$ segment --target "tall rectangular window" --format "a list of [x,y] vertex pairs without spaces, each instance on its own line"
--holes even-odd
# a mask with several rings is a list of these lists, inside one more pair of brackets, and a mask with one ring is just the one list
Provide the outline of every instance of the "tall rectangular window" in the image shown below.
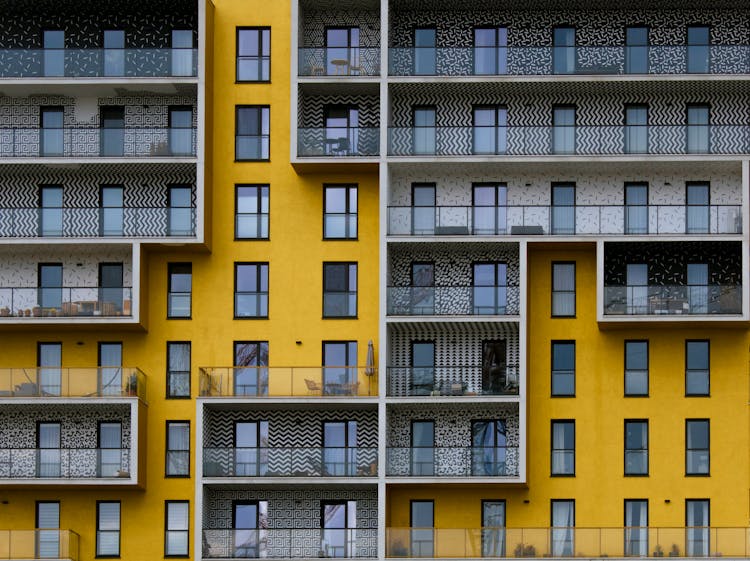
[[63,235],[63,190],[62,186],[44,185],[39,187],[39,235],[44,236],[59,237]]
[[[102,395],[111,395],[120,396],[124,393],[129,393],[123,379],[122,364],[122,342],[99,342],[98,347],[98,381],[99,393]],[[125,387],[126,391],[122,392]]]
[[269,347],[268,341],[234,341],[233,395],[239,396],[244,395],[252,395],[256,396],[268,394],[268,381]]
[[473,109],[473,154],[505,154],[507,151],[507,107],[503,106],[475,106]]
[[507,220],[507,183],[472,183],[472,234],[477,235],[500,235],[508,233]]
[[40,133],[39,156],[64,156],[64,111],[63,107],[53,106],[40,107]]
[[552,317],[574,317],[576,313],[576,263],[552,263]]
[[326,69],[327,75],[348,75],[360,68],[360,27],[341,27],[325,27],[325,34],[326,58]]
[[551,392],[552,396],[575,396],[575,341],[552,341],[552,350]]
[[433,183],[412,183],[412,235],[434,235],[436,230],[436,216],[437,212],[436,203],[436,185]]
[[571,74],[576,72],[576,29],[572,27],[558,27],[553,29],[553,74]]
[[552,184],[551,232],[554,235],[574,235],[576,232],[575,222],[576,212],[575,206],[576,202],[576,195],[575,184]]
[[631,154],[648,154],[648,105],[642,104],[626,104],[625,109],[625,152]]
[[342,105],[325,105],[324,110],[325,134],[325,154],[332,156],[342,156],[359,155],[359,109],[357,105]]
[[164,551],[165,557],[187,557],[189,554],[189,501],[165,501],[165,502],[165,547]]
[[358,235],[358,187],[354,185],[325,185],[323,190],[324,194],[323,207],[324,205],[323,235],[324,239],[356,239]]
[[412,557],[434,557],[435,542],[434,517],[434,501],[430,500],[412,500],[410,503],[410,537],[409,550]]
[[235,263],[235,295],[234,318],[268,318],[268,277],[269,267],[268,263]]
[[125,110],[124,106],[102,106],[100,109],[100,146],[101,156],[120,157],[124,156],[125,142]]
[[413,153],[416,155],[434,155],[436,152],[436,108],[432,106],[415,106],[413,110]]
[[473,263],[473,315],[503,315],[507,313],[508,295],[508,265],[504,262],[489,262],[485,263]]
[[168,270],[167,318],[191,318],[192,273],[192,263],[168,263]]
[[710,504],[708,499],[686,499],[685,506],[686,515],[685,519],[686,531],[686,556],[691,557],[704,557],[708,556],[710,549]]
[[648,204],[648,183],[625,183],[624,187],[625,191],[625,221],[624,228],[625,234],[632,235],[643,235],[648,234],[649,229]]
[[709,73],[710,63],[710,29],[708,26],[696,25],[687,26],[687,72],[704,74]]
[[709,233],[710,209],[710,187],[709,183],[703,182],[688,182],[686,185],[686,233],[693,234]]
[[553,420],[551,426],[551,475],[575,475],[575,421],[571,420]]
[[625,396],[647,396],[649,392],[649,356],[648,341],[625,341],[624,346],[625,357],[624,378],[624,390]]
[[38,289],[37,294],[39,307],[48,311],[53,308],[57,311],[61,311],[63,296],[63,266],[59,263],[38,263]]
[[39,342],[37,348],[38,388],[33,388],[33,384],[30,385],[35,395],[37,390],[43,395],[60,396],[62,389],[62,374],[61,363],[62,343],[47,343]]
[[551,553],[553,557],[558,557],[573,556],[575,551],[574,535],[575,521],[575,500],[553,500],[551,502]]
[[436,29],[433,27],[414,28],[414,47],[415,51],[413,60],[414,68],[413,70],[415,75],[436,75]]
[[193,111],[191,106],[169,106],[168,111],[169,143],[169,150],[171,155],[180,156],[189,156],[193,154]]
[[125,76],[125,58],[126,36],[124,30],[111,29],[103,31],[103,55],[104,60],[103,71],[104,76],[114,76],[118,77]]
[[358,358],[356,341],[322,341],[323,353],[323,395],[358,395],[359,387],[359,370],[357,366]]
[[190,445],[190,425],[189,421],[167,421],[166,426],[166,460],[165,475],[168,477],[189,477]]
[[709,105],[703,104],[689,104],[687,107],[687,153],[694,154],[692,153],[708,154],[710,151],[710,109]]
[[357,263],[323,263],[323,317],[330,318],[352,318],[357,316]]
[[648,45],[649,37],[649,31],[648,27],[632,26],[626,28],[625,72],[631,74],[649,74],[649,49]]
[[167,236],[191,236],[194,232],[192,200],[192,190],[190,186],[182,185],[170,185],[168,191],[168,199]]
[[167,398],[189,398],[191,389],[191,342],[167,342]]
[[43,56],[43,76],[48,77],[57,77],[65,75],[65,32],[62,30],[43,30],[42,34]]
[[96,548],[96,557],[120,557],[120,501],[97,501]]
[[708,419],[688,419],[685,426],[686,442],[686,475],[709,475],[710,471],[710,423]]
[[235,239],[269,239],[269,185],[235,185],[236,196],[235,203]]
[[625,420],[624,439],[624,471],[625,475],[648,475],[648,420]]
[[37,422],[37,445],[38,451],[36,477],[51,477],[56,478],[61,476],[61,422]]
[[99,232],[101,236],[123,236],[124,216],[124,189],[122,185],[100,185],[99,210]]
[[471,474],[478,476],[504,476],[509,475],[510,470],[506,463],[507,439],[507,428],[505,419],[495,419],[493,420],[476,420],[471,422],[472,455]]
[[108,478],[113,477],[117,477],[122,473],[128,471],[127,465],[124,464],[124,459],[122,447],[122,426],[120,422],[99,422],[98,429],[98,476]]
[[624,544],[624,552],[626,556],[634,556],[647,557],[649,549],[648,544],[648,501],[627,499],[625,502],[625,514],[624,527],[625,531]]
[[264,82],[270,80],[270,49],[271,45],[270,38],[271,28],[254,27],[252,28],[237,28],[237,58],[236,81],[241,82]]
[[173,29],[171,33],[171,72],[172,76],[196,76],[196,70],[193,49],[194,43],[193,30],[187,29]]
[[36,501],[36,516],[35,525],[36,533],[35,556],[39,559],[60,559],[60,543],[61,539],[60,526],[60,501]]
[[686,341],[685,354],[685,394],[688,396],[708,396],[710,387],[710,343],[706,340],[694,341],[690,340]]
[[491,27],[487,28],[474,28],[474,75],[502,75],[507,73],[508,37],[508,31],[506,27]]
[[552,115],[552,154],[575,154],[576,150],[576,106],[553,106]]
[[236,111],[236,147],[235,160],[242,161],[269,160],[270,135],[270,106],[237,106]]

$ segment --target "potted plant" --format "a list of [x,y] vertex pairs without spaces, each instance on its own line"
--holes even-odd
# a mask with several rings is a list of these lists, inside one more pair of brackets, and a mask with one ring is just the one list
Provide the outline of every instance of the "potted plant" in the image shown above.
[[671,557],[678,557],[680,556],[680,552],[679,548],[677,544],[673,543],[670,550],[669,555]]
[[408,554],[408,550],[400,539],[398,539],[391,543],[390,552],[391,557],[406,557]]
[[128,379],[127,388],[128,395],[133,396],[137,396],[138,386],[138,382],[136,373],[131,373]]
[[654,549],[653,553],[653,557],[663,557],[664,552],[663,552],[661,545],[657,544]]

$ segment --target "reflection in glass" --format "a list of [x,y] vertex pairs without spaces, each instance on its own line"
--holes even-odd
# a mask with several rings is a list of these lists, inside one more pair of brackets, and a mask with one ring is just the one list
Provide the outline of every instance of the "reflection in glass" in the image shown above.
[[576,132],[575,121],[576,111],[575,107],[565,106],[554,106],[553,111],[552,144],[552,150],[553,154],[574,154],[576,150]]
[[472,476],[506,476],[506,447],[507,443],[506,424],[504,420],[472,421]]
[[416,155],[425,154],[427,155],[436,153],[436,112],[434,107],[415,107],[413,111],[413,153]]
[[553,30],[553,74],[571,74],[575,72],[576,64],[575,28],[569,27],[558,27]]
[[688,26],[687,31],[687,73],[709,73],[710,35],[710,31],[708,26]]
[[434,342],[412,342],[411,348],[412,354],[411,360],[412,370],[412,395],[430,395],[435,386],[435,366],[434,357],[435,347]]
[[649,59],[648,36],[648,28],[644,27],[627,27],[626,32],[625,67],[625,72],[631,74],[647,74],[649,70],[648,59]]
[[507,28],[502,27],[498,28],[474,28],[474,75],[501,75],[507,73]]
[[414,75],[436,75],[436,30],[433,28],[416,28],[414,31],[414,44],[415,48],[414,61]]
[[234,395],[268,395],[268,342],[262,341],[260,342],[234,342]]
[[105,30],[103,36],[104,50],[103,55],[104,59],[103,72],[104,76],[116,76],[120,77],[125,76],[125,30]]
[[648,186],[645,184],[629,184],[625,183],[625,234],[640,235],[648,234]]
[[494,235],[507,233],[507,184],[473,184],[473,235]]

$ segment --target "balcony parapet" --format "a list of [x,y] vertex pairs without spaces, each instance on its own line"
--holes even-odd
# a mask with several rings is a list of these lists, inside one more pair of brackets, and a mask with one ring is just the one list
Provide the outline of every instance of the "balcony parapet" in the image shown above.
[[380,47],[307,47],[299,49],[298,62],[298,77],[375,77],[380,75]]
[[130,450],[114,448],[0,448],[0,479],[63,479],[67,480],[78,479],[130,479]]
[[23,560],[50,559],[72,561],[79,561],[79,535],[71,530],[61,529],[30,529],[28,530],[0,530],[0,560],[18,561]]
[[77,368],[33,367],[31,368],[0,368],[0,399],[11,398],[33,399],[38,398],[90,398],[137,397],[144,401],[146,400],[146,376],[140,369],[131,367],[83,367]]
[[203,559],[290,558],[307,559],[321,557],[350,558],[372,558],[364,552],[372,549],[372,545],[377,539],[377,528],[329,528],[312,527],[306,528],[222,529],[202,529]]
[[628,286],[604,286],[604,315],[609,316],[625,315],[636,316],[691,315],[742,315],[742,289],[741,285],[632,285]]
[[415,477],[438,478],[465,477],[518,477],[519,447],[499,446],[497,447],[387,447],[387,457],[386,477]]
[[387,367],[389,397],[492,396],[517,396],[519,391],[519,371],[516,365],[495,366],[468,365],[464,366],[396,367]]
[[377,157],[379,153],[379,128],[352,127],[329,127],[325,128],[298,128],[298,157],[329,157],[333,158],[354,157]]
[[24,318],[31,319],[81,318],[92,317],[132,317],[132,287],[99,287],[95,286],[79,287],[62,286],[64,287],[0,287],[0,320]]
[[519,312],[519,286],[387,286],[387,315],[394,316],[517,316]]

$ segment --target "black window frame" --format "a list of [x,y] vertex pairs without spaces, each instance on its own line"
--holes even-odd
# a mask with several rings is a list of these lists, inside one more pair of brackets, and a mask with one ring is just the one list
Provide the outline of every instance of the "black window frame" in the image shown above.
[[[648,419],[624,419],[623,446],[623,473],[625,477],[648,477],[650,470],[650,424]],[[636,424],[645,425],[646,443],[645,448],[628,448],[628,441],[627,436],[629,424]],[[628,470],[627,455],[629,451],[634,451],[641,452],[645,451],[646,457],[645,473],[629,472]]]
[[[270,266],[269,262],[262,262],[258,261],[250,262],[243,261],[239,262],[234,262],[234,294],[233,317],[235,319],[249,320],[258,319],[268,319],[270,314]],[[257,290],[254,292],[243,292],[242,294],[266,295],[266,315],[238,315],[237,311],[238,281],[238,271],[241,266],[256,266],[256,285],[259,289],[263,283],[263,272],[265,269],[265,284],[267,288],[265,292],[261,290]]]
[[[189,531],[190,525],[190,511],[189,500],[174,500],[168,499],[164,501],[164,558],[188,558],[190,550],[190,535]],[[188,504],[187,527],[183,530],[169,530],[169,504]],[[187,541],[186,539],[187,551],[184,553],[168,553],[168,533],[181,532],[187,534]]]
[[[192,262],[167,262],[167,319],[174,319],[187,320],[192,319],[192,285],[193,281],[192,268]],[[190,297],[189,313],[186,315],[173,315],[171,303],[171,299],[172,295],[185,295],[187,293]],[[172,276],[176,274],[186,275],[188,267],[190,276],[190,292],[172,290]],[[186,269],[183,271],[179,271],[180,268]]]
[[[325,319],[357,319],[358,315],[358,285],[359,277],[358,262],[352,261],[324,261],[322,272],[322,317]],[[355,295],[355,309],[353,314],[343,315],[333,315],[326,312],[326,307],[325,303],[327,294],[346,294],[348,296],[352,291]],[[344,282],[345,286],[345,290],[333,290],[327,289],[326,280],[327,282],[327,268],[347,266]],[[352,267],[354,268],[355,282],[354,290],[350,285],[350,280],[352,272]],[[348,299],[347,301],[347,310],[348,308]]]
[[[576,423],[575,419],[552,419],[550,422],[550,477],[576,477]],[[572,425],[573,429],[573,437],[572,448],[555,448],[554,439],[554,431],[556,425]],[[569,473],[557,473],[554,469],[554,455],[555,451],[572,451],[573,455],[573,470]]]
[[[191,472],[190,468],[191,442],[191,425],[190,420],[184,419],[180,420],[170,419],[165,421],[165,461],[164,478],[190,478]],[[188,449],[170,448],[170,432],[169,430],[172,425],[187,425],[188,435]],[[187,473],[169,473],[169,457],[172,452],[187,453],[188,458],[187,465]]]
[[[648,339],[626,339],[623,343],[624,386],[623,387],[624,397],[649,397],[650,391],[650,345]],[[646,344],[646,393],[636,393],[628,392],[628,385],[627,383],[628,371],[641,371],[637,369],[628,369],[628,344]]]
[[[684,378],[685,388],[685,397],[710,397],[711,389],[711,358],[710,339],[685,339],[684,363],[685,379]],[[707,374],[707,389],[706,393],[688,393],[688,377],[691,371],[703,371],[698,369],[688,369],[688,345],[696,343],[704,343],[706,346],[706,361],[708,365]]]
[[[180,341],[166,341],[166,399],[190,399],[192,387],[191,385],[192,371],[191,365],[192,357],[192,342],[188,340]],[[174,345],[186,345],[187,349],[189,370],[173,370],[170,366],[171,347]],[[187,379],[187,394],[176,394],[172,391],[171,378],[173,374],[186,375]]]
[[[359,185],[356,183],[346,184],[323,183],[323,240],[348,241],[357,241],[359,233],[358,207],[359,205]],[[346,210],[344,214],[346,235],[342,237],[328,236],[326,229],[326,217],[330,214],[341,214],[339,213],[327,213],[328,189],[346,189],[344,202]],[[356,235],[351,236],[349,230],[349,221],[351,216],[354,216],[356,220]],[[352,192],[356,193],[355,199],[354,212],[350,210],[351,206]]]
[[[236,46],[235,83],[271,83],[271,48],[272,44],[271,35],[271,26],[237,26],[235,38]],[[240,52],[240,35],[242,31],[256,31],[258,34],[258,55],[254,57],[250,55],[242,55]],[[240,76],[240,61],[244,58],[257,58],[258,71],[259,79],[242,79]],[[263,66],[266,59],[268,63],[268,75],[264,80],[263,75]],[[268,43],[267,47],[268,55],[263,55],[264,49],[265,33],[267,30]]]
[[[121,500],[98,500],[96,501],[95,552],[95,558],[120,558],[122,549],[121,547],[122,529],[122,515]],[[115,530],[100,530],[100,508],[102,504],[118,504],[118,531],[117,529],[118,539],[117,554],[99,554],[99,532],[106,532],[113,533]]]
[[[577,315],[577,272],[576,261],[551,261],[551,299],[550,318],[575,318]],[[573,283],[574,289],[571,291],[555,290],[555,269],[557,265],[569,266],[573,266]],[[555,313],[554,298],[556,293],[561,294],[569,294],[572,292],[574,301],[572,314],[561,314]]]
[[[711,435],[710,418],[689,418],[685,420],[685,477],[710,477],[711,473]],[[707,448],[688,448],[688,441],[689,425],[692,423],[706,423]],[[707,453],[708,461],[707,472],[692,472],[688,470],[689,464],[688,459],[689,453],[693,451],[704,451]]]
[[[271,150],[270,141],[270,130],[271,126],[270,117],[270,105],[254,104],[235,105],[235,162],[267,162],[271,160],[270,155]],[[253,109],[259,111],[257,122],[258,122],[258,130],[257,134],[246,134],[240,135],[239,127],[240,111],[248,109]],[[258,138],[260,143],[260,157],[254,158],[239,157],[238,143],[236,142],[241,136]],[[268,134],[264,136],[263,131],[264,111],[267,111],[268,129]],[[267,157],[263,158],[263,139],[266,138],[268,153]]]
[[[550,358],[551,370],[551,380],[550,378],[551,386],[551,397],[576,397],[576,354],[577,352],[575,340],[551,340],[551,354]],[[554,386],[555,388],[554,381],[555,373],[569,372],[567,370],[555,369],[554,358],[554,350],[556,345],[572,345],[573,349],[573,367],[572,371],[573,375],[573,389],[572,393],[555,393]]]
[[[270,184],[266,183],[249,184],[242,183],[235,184],[234,241],[268,241],[270,238]],[[255,237],[241,237],[238,232],[238,220],[241,215],[244,216],[256,216],[258,221],[257,232],[262,235],[262,217],[266,215],[267,231],[266,236],[259,235]],[[240,214],[239,209],[240,194],[240,189],[250,189],[252,188],[256,189],[257,209],[257,213],[244,213]],[[262,212],[263,208],[263,197],[264,193],[266,197],[268,208],[267,212]]]

